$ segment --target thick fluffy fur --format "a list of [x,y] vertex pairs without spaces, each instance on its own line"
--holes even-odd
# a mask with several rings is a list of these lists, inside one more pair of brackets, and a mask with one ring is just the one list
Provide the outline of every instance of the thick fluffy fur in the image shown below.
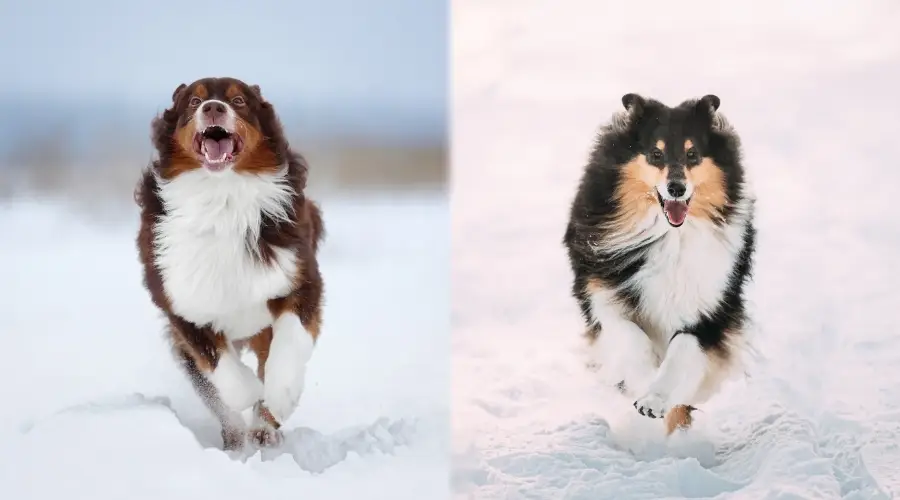
[[[272,105],[263,98],[259,88],[231,78],[206,78],[175,89],[172,105],[152,121],[152,139],[159,156],[143,173],[135,194],[142,215],[137,245],[144,270],[144,283],[153,302],[165,315],[175,355],[191,379],[198,394],[221,422],[225,449],[240,449],[248,436],[260,445],[278,444],[281,435],[277,427],[293,412],[303,391],[305,368],[320,330],[323,287],[316,256],[325,229],[318,206],[304,196],[308,167],[302,156],[290,149]],[[260,361],[256,374],[239,360],[242,349],[250,347]],[[254,426],[248,431],[239,412],[254,407]]]
[[574,276],[572,291],[578,302],[587,325],[586,335],[597,365],[624,393],[636,398],[634,405],[641,414],[655,419],[670,414],[668,430],[689,425],[691,408],[706,401],[739,365],[739,351],[745,340],[743,333],[747,320],[742,292],[750,276],[754,247],[753,198],[745,181],[738,136],[718,112],[719,98],[711,95],[670,108],[657,101],[629,93],[621,99],[625,109],[601,130],[571,207],[570,219],[564,238]]

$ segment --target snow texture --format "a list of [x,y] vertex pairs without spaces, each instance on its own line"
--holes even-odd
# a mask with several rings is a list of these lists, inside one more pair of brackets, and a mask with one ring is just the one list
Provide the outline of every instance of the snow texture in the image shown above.
[[[320,260],[327,288],[322,334],[307,368],[305,391],[293,416],[285,423],[285,443],[278,449],[229,454],[222,451],[218,425],[172,360],[160,320],[140,282],[141,272],[134,245],[135,227],[99,226],[71,215],[65,206],[48,200],[24,200],[0,206],[0,280],[2,284],[0,334],[4,348],[0,389],[0,498],[23,500],[56,498],[129,499],[265,499],[404,499],[445,498],[448,494],[449,447],[448,392],[449,380],[448,213],[446,197],[429,194],[388,193],[321,200],[328,232]],[[251,354],[244,360],[255,367]]]
[[[464,0],[454,2],[453,237],[453,491],[458,498],[620,500],[674,498],[809,499],[900,499],[900,288],[900,224],[897,217],[898,166],[896,118],[900,107],[900,4],[886,0],[858,1],[622,2],[600,1]],[[582,363],[582,321],[569,291],[570,273],[561,241],[571,198],[598,127],[621,109],[620,97],[636,91],[671,104],[712,92],[722,99],[721,109],[742,135],[745,163],[757,195],[758,255],[750,296],[758,354],[747,378],[732,382],[698,412],[694,429],[666,440],[661,422],[638,416],[630,401],[602,387]]]

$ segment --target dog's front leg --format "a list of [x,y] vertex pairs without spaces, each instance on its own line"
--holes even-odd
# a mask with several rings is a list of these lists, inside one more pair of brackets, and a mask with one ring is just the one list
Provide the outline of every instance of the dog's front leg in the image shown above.
[[690,405],[701,386],[709,369],[709,358],[699,343],[697,337],[689,332],[678,332],[671,340],[664,358],[645,395],[634,402],[635,408],[643,415],[653,418],[662,418],[673,406]]
[[614,291],[598,286],[586,288],[582,299],[585,307],[589,312],[587,337],[590,345],[586,352],[589,363],[598,367],[601,378],[608,383],[616,384],[623,394],[640,395],[646,390],[659,362],[650,338],[641,328],[628,317],[616,296]]
[[306,263],[304,280],[300,287],[287,297],[270,300],[269,307],[273,315],[272,331],[273,335],[265,368],[264,405],[274,419],[283,424],[296,408],[305,386],[305,377],[307,364],[310,360],[320,331],[323,285],[317,263],[310,258]]

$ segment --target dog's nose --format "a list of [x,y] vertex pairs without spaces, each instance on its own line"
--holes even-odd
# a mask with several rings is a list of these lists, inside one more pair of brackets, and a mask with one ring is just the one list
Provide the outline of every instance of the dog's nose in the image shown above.
[[667,190],[668,194],[674,198],[679,198],[683,196],[687,190],[686,186],[683,182],[677,181],[670,181],[667,186]]
[[226,110],[224,104],[220,102],[207,102],[202,108],[203,113],[211,117],[223,114],[227,111]]

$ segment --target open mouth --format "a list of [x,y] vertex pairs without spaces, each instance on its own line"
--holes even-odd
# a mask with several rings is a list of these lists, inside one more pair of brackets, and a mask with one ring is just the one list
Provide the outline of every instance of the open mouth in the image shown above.
[[673,227],[680,227],[684,222],[688,214],[690,199],[684,200],[666,200],[658,196],[658,198],[664,214],[669,224]]
[[239,135],[228,131],[223,126],[214,125],[207,128],[195,135],[193,145],[195,153],[203,158],[204,164],[209,170],[216,171],[222,170],[228,165],[234,162],[234,158],[243,150],[243,141]]

